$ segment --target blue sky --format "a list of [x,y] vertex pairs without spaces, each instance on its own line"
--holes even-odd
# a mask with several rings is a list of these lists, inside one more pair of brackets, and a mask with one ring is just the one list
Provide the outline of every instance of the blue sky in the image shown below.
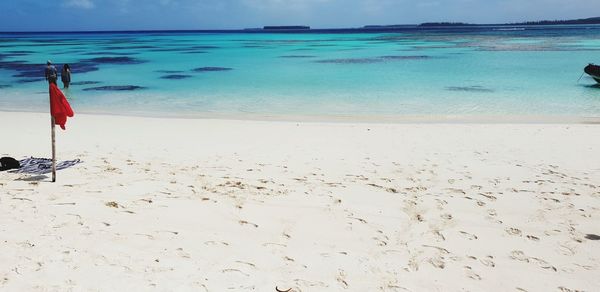
[[296,24],[309,25],[316,28],[355,27],[370,24],[408,24],[435,21],[458,21],[476,23],[493,23],[529,20],[581,18],[600,16],[600,0],[399,0],[49,0],[0,0],[0,31],[108,30],[169,29],[226,29],[256,27],[267,25],[292,25]]

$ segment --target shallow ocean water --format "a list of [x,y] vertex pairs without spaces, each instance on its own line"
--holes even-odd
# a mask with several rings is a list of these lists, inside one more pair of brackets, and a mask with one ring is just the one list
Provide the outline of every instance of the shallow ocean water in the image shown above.
[[600,117],[600,90],[592,79],[585,76],[578,82],[584,66],[591,62],[600,63],[600,26],[581,26],[568,29],[554,27],[521,30],[425,31],[414,30],[380,33],[308,33],[300,34],[168,32],[128,33],[0,34],[0,110],[46,111],[48,107],[47,85],[43,79],[44,62],[49,58],[58,66],[69,62],[73,71],[73,85],[65,92],[77,112],[154,116],[203,117],[217,114],[234,117],[247,115],[264,116],[287,115],[310,116],[539,116]]

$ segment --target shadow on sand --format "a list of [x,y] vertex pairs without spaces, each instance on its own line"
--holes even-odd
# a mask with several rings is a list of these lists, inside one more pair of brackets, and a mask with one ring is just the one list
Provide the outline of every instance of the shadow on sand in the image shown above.
[[35,176],[23,178],[19,178],[15,180],[17,181],[24,181],[31,182],[42,181],[48,179],[49,177],[45,175],[39,175]]

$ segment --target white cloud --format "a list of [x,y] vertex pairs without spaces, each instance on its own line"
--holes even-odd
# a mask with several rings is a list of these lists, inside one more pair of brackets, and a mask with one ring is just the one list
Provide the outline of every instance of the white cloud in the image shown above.
[[84,9],[91,9],[95,7],[95,4],[91,1],[93,0],[67,0],[62,4],[66,7],[70,7]]

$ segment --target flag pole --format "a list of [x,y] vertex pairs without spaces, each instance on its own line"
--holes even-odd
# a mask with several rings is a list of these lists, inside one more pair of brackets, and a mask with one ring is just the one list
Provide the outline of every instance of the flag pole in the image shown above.
[[51,130],[52,150],[52,182],[56,182],[56,154],[55,135],[55,122],[54,117],[51,116]]
[[52,117],[52,97],[51,84],[50,87],[49,93],[50,105],[51,126],[51,136],[52,156],[52,182],[56,182],[56,155],[55,134],[55,119],[53,115]]

